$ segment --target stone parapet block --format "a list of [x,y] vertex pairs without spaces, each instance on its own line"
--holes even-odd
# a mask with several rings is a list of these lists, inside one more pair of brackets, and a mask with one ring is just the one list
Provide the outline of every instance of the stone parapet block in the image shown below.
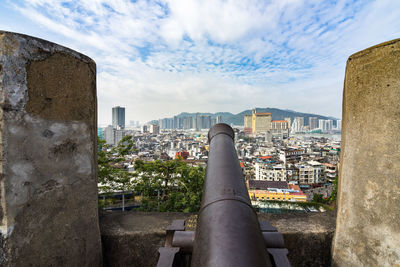
[[15,33],[0,31],[0,215],[0,266],[101,266],[101,246],[98,220],[97,197],[97,145],[96,135],[97,120],[96,67],[95,62],[88,57],[65,47],[40,39]]
[[343,106],[341,164],[339,170],[338,207],[337,224],[333,247],[333,266],[400,266],[400,145],[400,38],[367,49],[350,56],[347,62],[343,96]]

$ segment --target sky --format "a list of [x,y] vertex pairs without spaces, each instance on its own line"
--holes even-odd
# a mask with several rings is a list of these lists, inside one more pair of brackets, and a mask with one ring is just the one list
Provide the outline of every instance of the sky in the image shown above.
[[274,107],[341,118],[342,95],[346,61],[351,54],[380,43],[400,37],[400,0],[329,1],[303,0],[164,0],[157,1],[127,0],[0,0],[0,30],[23,33],[48,40],[73,49],[92,58],[97,63],[98,125],[111,125],[111,110],[114,105],[126,107],[126,121],[134,120],[143,123],[150,120],[173,116],[181,112],[229,112],[236,113],[256,107]]

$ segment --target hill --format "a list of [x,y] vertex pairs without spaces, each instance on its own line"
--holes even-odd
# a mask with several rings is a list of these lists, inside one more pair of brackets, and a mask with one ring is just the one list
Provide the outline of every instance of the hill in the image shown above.
[[[266,112],[267,113],[271,113],[272,120],[283,120],[288,117],[291,118],[292,123],[295,117],[304,117],[304,124],[308,125],[309,121],[309,117],[317,117],[317,119],[333,119],[335,125],[337,118],[324,116],[316,114],[298,112],[290,110],[285,110],[274,108],[257,108],[257,112],[262,113]],[[251,115],[252,110],[248,109],[237,114],[233,114],[229,112],[205,113],[198,113],[201,115],[208,115],[214,118],[217,116],[222,116],[223,123],[231,124],[239,126],[244,126],[244,115]],[[197,113],[183,112],[175,116],[180,117],[194,117]],[[154,120],[148,123],[158,123],[158,121]]]

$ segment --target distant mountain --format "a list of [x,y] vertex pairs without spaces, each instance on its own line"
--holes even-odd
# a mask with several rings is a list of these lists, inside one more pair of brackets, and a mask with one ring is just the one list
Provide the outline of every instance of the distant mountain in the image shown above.
[[[272,120],[283,120],[289,117],[293,123],[294,117],[304,117],[304,124],[307,125],[309,124],[309,117],[317,117],[317,119],[328,119],[337,120],[337,118],[324,116],[316,114],[298,112],[290,110],[285,110],[274,108],[256,108],[258,113],[271,113]],[[246,110],[237,114],[233,114],[229,112],[205,113],[199,113],[201,115],[208,115],[212,117],[221,116],[224,123],[231,124],[239,126],[244,126],[244,115],[251,115],[253,110]],[[197,113],[191,113],[183,112],[175,116],[180,117],[194,117]],[[158,123],[157,119],[148,123]],[[336,124],[335,120],[333,124]]]

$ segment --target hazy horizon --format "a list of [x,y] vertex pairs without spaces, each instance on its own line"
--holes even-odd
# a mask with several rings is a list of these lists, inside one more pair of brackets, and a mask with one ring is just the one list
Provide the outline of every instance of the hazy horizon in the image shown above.
[[[183,113],[188,113],[192,114],[199,113],[203,114],[206,113],[214,114],[219,113],[226,113],[224,112],[230,113],[234,115],[236,115],[242,112],[247,110],[251,110],[255,108],[260,109],[269,108],[273,108],[271,107],[251,107],[253,108],[248,108],[240,111],[236,113],[233,113],[229,111],[219,111],[215,112],[201,111],[196,111],[192,112],[182,111],[172,115],[172,116],[159,117],[151,119],[147,121],[139,121],[141,125],[149,123],[151,121],[167,118],[172,118]],[[305,112],[288,109],[280,109],[280,110],[293,112],[310,114],[319,115],[332,118],[341,120],[343,118],[338,118],[333,116],[325,115],[320,114],[311,112]],[[102,123],[98,122],[98,126],[105,127],[112,124],[111,121],[111,117],[109,123]],[[126,120],[125,123],[126,126],[129,126],[130,121],[134,121],[136,123],[137,120]]]

